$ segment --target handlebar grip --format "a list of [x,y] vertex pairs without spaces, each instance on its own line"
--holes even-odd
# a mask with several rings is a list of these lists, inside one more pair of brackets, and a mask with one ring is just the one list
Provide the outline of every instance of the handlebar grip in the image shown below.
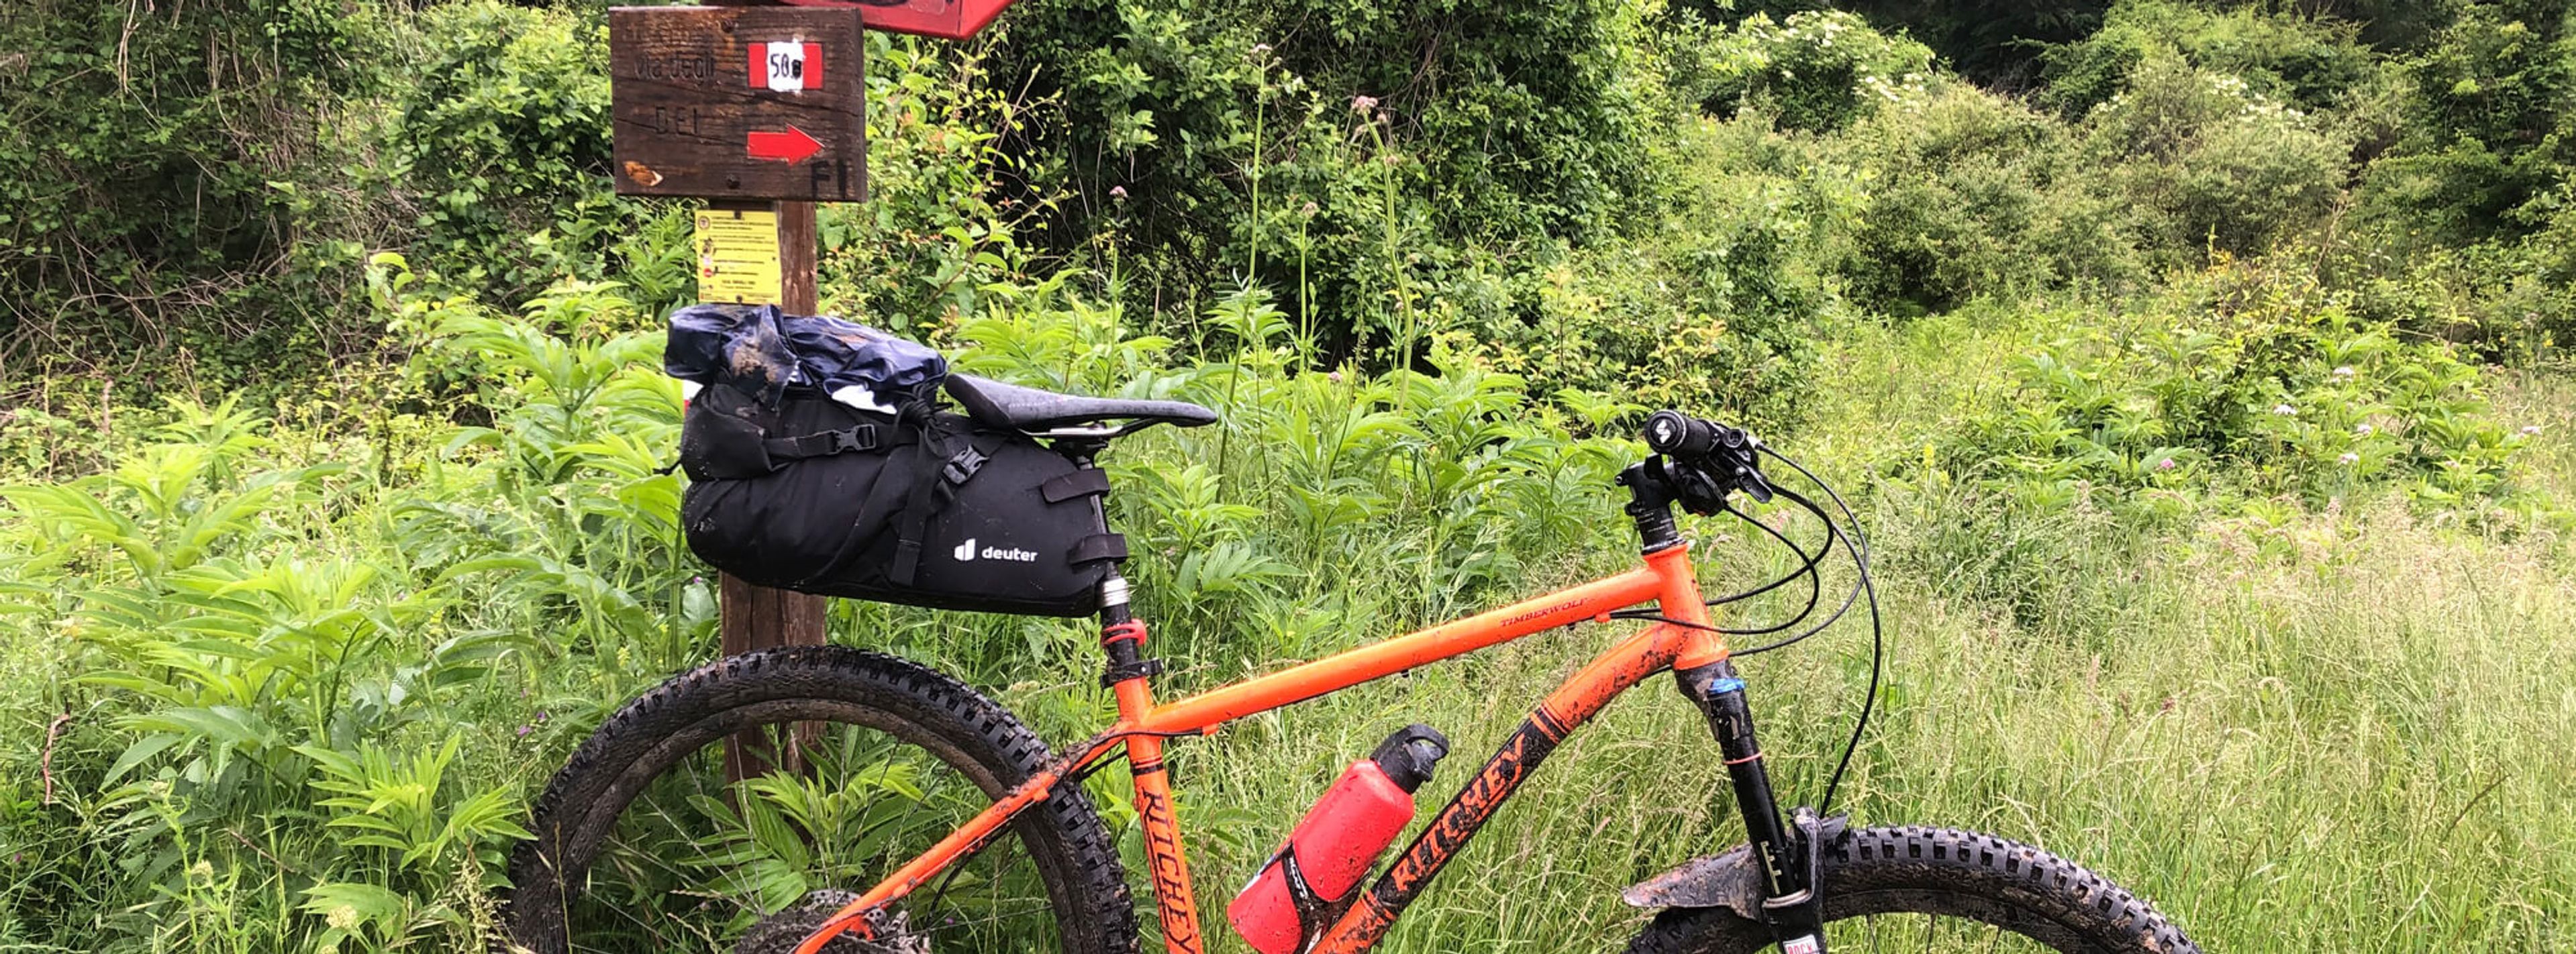
[[1667,409],[1655,412],[1645,423],[1644,437],[1650,448],[1660,454],[1684,459],[1701,457],[1716,449],[1721,441],[1720,426]]

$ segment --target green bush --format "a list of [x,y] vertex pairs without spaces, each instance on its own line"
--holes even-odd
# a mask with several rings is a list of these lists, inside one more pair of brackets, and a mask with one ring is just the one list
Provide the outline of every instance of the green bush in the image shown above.
[[2241,78],[2255,94],[2312,112],[2343,106],[2357,92],[2371,86],[2379,67],[2372,52],[2357,39],[2357,27],[2351,23],[2279,13],[2255,6],[2214,7],[2168,0],[2123,0],[2110,9],[2100,30],[2080,40],[2046,47],[2040,55],[2044,85],[2037,98],[2071,118],[2078,118],[2127,89],[2132,77],[2152,60],[2174,56],[2196,67]]
[[1902,91],[1844,137],[1835,153],[1867,170],[1868,202],[1852,232],[1845,273],[1859,301],[1890,312],[1948,310],[1979,296],[2007,297],[2072,284],[2111,288],[2137,276],[2141,270],[2123,228],[2124,214],[2097,171],[2082,162],[2077,137],[2060,123],[2007,99],[1947,80]]
[[2140,66],[2126,90],[2095,108],[2087,118],[2088,153],[2093,160],[2111,168],[2115,193],[2136,207],[2143,241],[2175,263],[2192,261],[2208,248],[2242,254],[2260,252],[2317,224],[2332,207],[2345,180],[2349,145],[2324,131],[2308,114],[2252,91],[2241,79],[2196,68],[2174,59],[2154,59]]
[[2463,344],[2484,357],[2526,367],[2562,364],[2567,345],[2576,339],[2576,215],[2563,207],[2538,231],[2518,239],[2484,241],[2460,247],[2406,243],[2364,245],[2332,259],[2337,280],[2355,289],[2355,310],[2416,332]]
[[1543,7],[1483,0],[1392,6],[1240,0],[1197,0],[1178,6],[1123,0],[1079,0],[1017,8],[1005,25],[992,72],[1002,86],[1050,100],[1061,119],[1019,131],[1006,143],[1036,178],[1071,191],[1042,242],[1059,253],[1106,231],[1118,234],[1126,288],[1150,301],[1204,302],[1245,276],[1270,287],[1298,289],[1299,308],[1332,322],[1337,352],[1392,353],[1409,307],[1392,288],[1481,249],[1505,255],[1562,237],[1580,242],[1614,233],[1654,173],[1650,161],[1663,92],[1641,47],[1638,9],[1606,0]]
[[350,311],[344,287],[316,279],[326,269],[352,266],[380,213],[345,182],[345,167],[360,160],[370,117],[362,103],[392,84],[389,17],[377,6],[328,0],[214,0],[155,15],[140,7],[65,0],[39,0],[0,8],[0,114],[8,117],[0,150],[0,394],[15,396],[44,370],[101,372],[145,388],[183,383],[201,375],[226,383],[267,371],[284,355],[310,355],[338,342]]
[[465,288],[486,289],[500,301],[518,301],[564,277],[599,279],[607,245],[639,217],[633,207],[614,199],[606,171],[610,152],[609,87],[604,22],[560,11],[519,7],[492,0],[467,0],[431,8],[421,19],[419,80],[399,100],[384,149],[383,183],[414,212],[413,255]]
[[1759,12],[1706,41],[1714,48],[1703,56],[1705,77],[1685,92],[1711,112],[1725,118],[1744,108],[1770,115],[1780,128],[1805,131],[1828,131],[1842,128],[1870,113],[1882,102],[1893,100],[1899,87],[1920,83],[1931,68],[1932,51],[1911,39],[1882,33],[1854,14],[1832,11],[1795,12],[1779,22]]
[[2396,483],[2428,502],[2483,506],[2512,496],[2510,460],[2527,438],[2489,414],[2480,373],[2442,343],[2402,339],[2391,325],[2355,316],[2350,293],[2328,289],[2295,263],[2222,258],[2184,290],[2189,299],[2132,318],[2046,339],[2014,365],[2016,390],[1980,415],[1936,458],[1949,473],[1979,475],[2028,503],[2063,507],[2085,497],[2127,501],[2146,514],[2186,515],[2209,499],[2290,495],[2318,504],[2375,483]]
[[2370,167],[2360,208],[2379,228],[2410,249],[2433,243],[2462,245],[2489,238],[2514,238],[2536,230],[2556,207],[2559,186],[2568,181],[2567,167],[2576,163],[2576,38],[2569,35],[2566,9],[2550,4],[2473,3],[2422,52],[2404,65],[2403,136],[2389,155]]

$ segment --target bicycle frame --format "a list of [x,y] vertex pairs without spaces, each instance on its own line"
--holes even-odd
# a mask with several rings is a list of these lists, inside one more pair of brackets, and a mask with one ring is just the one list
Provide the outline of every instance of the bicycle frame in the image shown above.
[[[1425,664],[1457,657],[1565,625],[1602,619],[1615,610],[1654,602],[1667,618],[1691,625],[1657,623],[1618,642],[1546,696],[1386,871],[1327,929],[1311,950],[1333,954],[1366,950],[1564,739],[1627,689],[1664,670],[1726,673],[1727,643],[1710,626],[1686,547],[1675,538],[1658,550],[1651,533],[1643,567],[1161,705],[1154,702],[1148,680],[1154,668],[1138,664],[1144,624],[1127,618],[1123,596],[1103,611],[1104,645],[1110,652],[1120,718],[1112,727],[1021,784],[826,921],[796,949],[798,954],[817,954],[828,940],[845,932],[867,933],[866,916],[904,896],[996,836],[1017,813],[1123,745],[1127,753],[1166,947],[1171,954],[1199,954],[1204,948],[1199,916],[1161,750],[1166,738],[1209,734],[1223,723],[1321,696]],[[1744,772],[1761,773],[1758,748],[1745,758],[1729,743],[1727,756],[1745,800]],[[1766,781],[1759,794],[1761,812],[1777,823]],[[1743,728],[1741,747],[1752,746],[1748,720]],[[1733,712],[1743,711],[1737,692]]]

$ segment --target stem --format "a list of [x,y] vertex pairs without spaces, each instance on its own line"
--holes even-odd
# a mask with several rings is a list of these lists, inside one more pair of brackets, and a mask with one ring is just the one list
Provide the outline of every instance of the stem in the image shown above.
[[1261,215],[1261,182],[1263,175],[1263,134],[1267,93],[1266,70],[1266,66],[1261,68],[1261,80],[1256,95],[1255,125],[1252,158],[1250,173],[1252,241],[1246,278],[1258,280],[1258,262],[1265,228]]
[[1298,244],[1298,289],[1300,320],[1300,362],[1302,366],[1313,367],[1316,343],[1314,338],[1312,288],[1309,276],[1311,215],[1300,221],[1300,240]]

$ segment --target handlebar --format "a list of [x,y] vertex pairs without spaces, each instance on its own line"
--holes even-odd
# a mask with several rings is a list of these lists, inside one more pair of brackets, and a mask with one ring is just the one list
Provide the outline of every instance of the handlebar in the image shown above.
[[1659,453],[1678,458],[1693,459],[1704,457],[1722,445],[1730,449],[1744,447],[1750,435],[1741,430],[1688,416],[1674,410],[1656,411],[1646,422],[1644,437],[1650,448]]
[[1725,493],[1741,489],[1758,502],[1768,503],[1774,496],[1759,467],[1760,440],[1748,431],[1690,416],[1668,408],[1650,415],[1642,434],[1649,448],[1679,467],[1682,473],[1664,475],[1685,507],[1695,513],[1713,512],[1722,504]]

